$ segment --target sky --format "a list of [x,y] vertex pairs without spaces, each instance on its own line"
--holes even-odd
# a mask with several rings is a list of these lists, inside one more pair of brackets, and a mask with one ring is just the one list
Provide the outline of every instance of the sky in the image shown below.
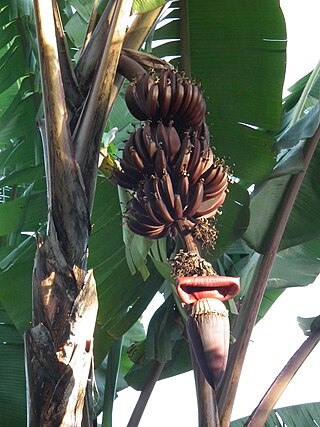
[[[233,413],[233,419],[248,415],[255,407],[280,370],[305,339],[304,335],[297,323],[296,316],[311,317],[320,315],[320,276],[315,283],[305,288],[287,289],[255,328],[250,343],[239,386]],[[320,28],[319,24],[320,8],[320,0],[281,0],[280,3],[286,20],[288,40],[287,53],[287,70],[284,88],[288,88],[300,78],[312,70],[320,59]],[[195,427],[197,423],[197,405],[192,372],[157,382],[141,421],[139,427],[153,427],[174,426]],[[305,402],[320,401],[320,391],[318,386],[320,382],[319,362],[320,358],[320,344],[313,352],[285,391],[276,406],[280,407]],[[115,402],[114,413],[114,427],[122,427],[126,426],[140,393],[130,389],[121,392]],[[148,313],[144,317],[145,323],[149,315]],[[159,304],[159,297],[154,304]],[[183,406],[185,411],[179,411]]]

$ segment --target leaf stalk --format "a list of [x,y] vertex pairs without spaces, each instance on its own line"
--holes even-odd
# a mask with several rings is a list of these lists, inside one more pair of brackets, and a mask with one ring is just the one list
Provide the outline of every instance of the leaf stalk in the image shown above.
[[233,332],[235,338],[235,342],[231,347],[226,374],[225,374],[219,397],[219,403],[221,427],[228,427],[230,423],[231,414],[238,384],[250,338],[253,329],[272,265],[293,206],[302,182],[319,140],[320,136],[320,125],[314,135],[306,141],[303,173],[291,176],[275,222],[275,228],[267,243],[266,249],[265,253],[261,255],[254,275],[249,286],[248,294],[240,311],[237,323]]
[[318,343],[320,339],[320,330],[316,330],[307,338],[291,358],[276,378],[244,425],[244,427],[263,427],[269,415],[280,397],[296,373]]
[[151,374],[143,388],[140,395],[133,412],[127,425],[127,427],[137,427],[141,419],[146,406],[148,402],[155,385],[159,378],[165,365],[165,363],[155,361],[155,364],[151,372]]

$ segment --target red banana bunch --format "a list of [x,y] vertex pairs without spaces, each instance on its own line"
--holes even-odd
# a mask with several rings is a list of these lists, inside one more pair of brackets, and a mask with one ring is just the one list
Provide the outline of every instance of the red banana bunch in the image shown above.
[[206,106],[201,87],[183,75],[174,70],[162,70],[159,76],[147,72],[132,81],[126,92],[125,97],[128,108],[133,116],[142,121],[149,120],[156,122],[160,120],[166,125],[173,119],[176,126],[180,126],[185,129],[193,128],[201,124],[206,111]]
[[159,76],[153,77],[150,73],[145,73],[130,84],[125,95],[127,105],[132,114],[140,120],[147,120],[133,132],[125,143],[120,164],[121,170],[115,170],[111,179],[117,184],[134,192],[128,211],[128,227],[135,233],[153,239],[176,233],[178,220],[184,220],[191,228],[202,218],[213,218],[224,200],[228,184],[228,169],[222,160],[216,157],[209,145],[209,134],[204,118],[206,108],[202,92],[200,87],[175,71],[162,69]]

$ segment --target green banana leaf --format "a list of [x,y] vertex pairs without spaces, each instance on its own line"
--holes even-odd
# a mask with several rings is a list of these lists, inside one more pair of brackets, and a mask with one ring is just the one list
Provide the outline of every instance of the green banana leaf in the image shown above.
[[[281,96],[285,65],[285,55],[286,35],[284,21],[278,1],[263,0],[258,3],[250,0],[239,2],[232,0],[221,2],[208,0],[202,1],[200,6],[196,0],[191,0],[184,7],[184,13],[180,16],[177,9],[179,2],[173,2],[171,12],[166,18],[179,18],[168,25],[170,35],[166,36],[167,26],[155,31],[154,40],[162,40],[161,46],[153,49],[153,53],[158,56],[170,55],[179,57],[176,61],[180,69],[187,65],[189,69],[185,71],[202,84],[204,89],[209,113],[206,119],[213,137],[213,143],[219,156],[230,157],[235,175],[248,183],[255,183],[267,176],[274,163],[274,156],[272,151],[273,139],[268,133],[260,130],[274,131],[278,130],[281,114]],[[183,44],[178,41],[183,34]]]
[[133,13],[137,13],[141,14],[150,11],[159,7],[160,7],[165,4],[167,0],[134,0],[133,2],[132,11]]
[[[116,386],[115,384],[116,393],[129,386],[125,380],[124,377],[133,364],[128,355],[133,348],[145,339],[145,333],[143,325],[139,322],[136,322],[134,326],[127,331],[123,337],[121,356],[119,366],[119,371]],[[110,375],[112,371],[107,372],[108,361],[108,357],[107,355],[103,361],[95,371],[95,386],[93,392],[93,403],[92,407],[94,412],[94,417],[98,416],[103,409],[105,396],[105,385],[111,382]]]
[[24,348],[22,336],[18,331],[7,314],[3,306],[0,303],[0,370],[1,382],[0,393],[1,423],[4,427],[9,426],[21,426],[26,425],[26,393],[24,369]]
[[[276,216],[292,173],[299,173],[302,169],[302,164],[304,144],[299,142],[312,136],[319,125],[320,118],[318,102],[310,111],[285,133],[281,137],[278,143],[281,149],[287,149],[286,153],[272,173],[269,179],[257,185],[252,195],[250,204],[251,216],[249,226],[244,236],[248,244],[258,252],[263,253],[268,237],[271,233]],[[320,235],[319,224],[314,219],[314,213],[320,210],[320,194],[317,190],[318,170],[320,151],[319,147],[317,147],[307,171],[295,202],[280,245],[280,250],[314,239]],[[268,204],[264,203],[268,199]]]
[[[320,405],[319,401],[314,403],[309,403],[287,407],[279,408],[275,409],[271,414],[265,424],[265,427],[280,427],[284,426],[291,427],[313,427],[320,424]],[[238,420],[232,421],[230,425],[232,427],[240,427],[244,426],[246,421],[247,417],[245,417]]]

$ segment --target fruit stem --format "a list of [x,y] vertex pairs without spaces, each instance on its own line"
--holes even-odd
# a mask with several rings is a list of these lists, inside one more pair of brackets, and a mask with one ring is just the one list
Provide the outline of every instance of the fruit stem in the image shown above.
[[183,219],[178,219],[180,220],[176,220],[177,228],[177,230],[183,244],[184,250],[188,252],[194,252],[198,254],[199,256],[199,251],[192,234],[191,231],[189,224]]
[[127,425],[127,427],[137,427],[139,424],[143,414],[145,408],[149,400],[151,394],[157,381],[158,381],[164,367],[165,363],[155,361],[154,367],[151,371],[149,376],[141,392],[133,412]]
[[318,343],[320,339],[320,330],[316,330],[304,341],[300,347],[294,354],[276,378],[246,422],[244,427],[260,427],[264,426],[269,415],[280,397],[296,373],[297,372]]
[[145,69],[136,61],[128,56],[121,53],[118,64],[117,72],[130,81],[130,82],[139,77],[145,73],[146,73]]
[[215,391],[209,384],[206,380],[196,360],[192,346],[189,340],[189,347],[191,360],[193,368],[196,389],[198,408],[198,425],[202,427],[220,427],[219,417],[216,399]]

